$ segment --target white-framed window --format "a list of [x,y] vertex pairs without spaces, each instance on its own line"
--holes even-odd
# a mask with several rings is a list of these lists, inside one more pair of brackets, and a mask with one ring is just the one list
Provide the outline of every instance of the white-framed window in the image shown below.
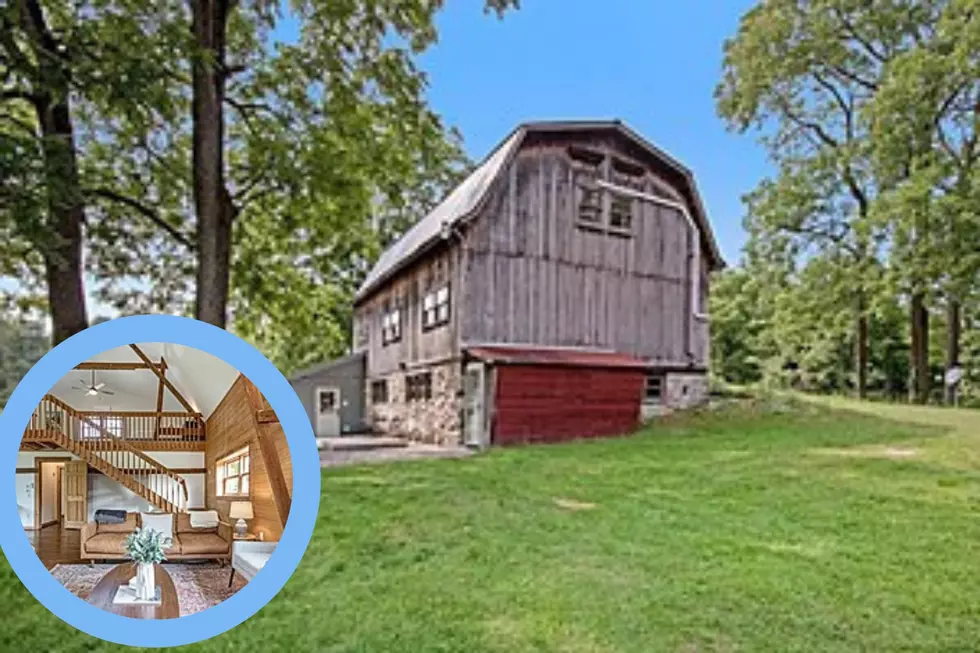
[[425,294],[422,301],[422,318],[421,322],[423,330],[429,330],[447,324],[450,319],[451,308],[450,303],[450,289],[448,284],[431,291]]
[[401,340],[402,330],[402,313],[399,307],[391,307],[383,312],[382,321],[382,344],[385,345],[395,343]]
[[250,493],[250,453],[247,447],[219,460],[217,464],[216,485],[217,496],[222,497],[239,498],[248,497]]

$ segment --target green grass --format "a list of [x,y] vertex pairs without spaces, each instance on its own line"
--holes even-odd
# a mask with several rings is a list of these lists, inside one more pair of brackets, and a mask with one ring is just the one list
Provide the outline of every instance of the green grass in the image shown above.
[[[790,651],[973,651],[980,647],[980,503],[980,413],[877,405],[860,406],[837,399],[803,403],[781,399],[671,419],[630,438],[498,451],[463,461],[432,461],[325,471],[318,527],[302,565],[276,599],[244,625],[191,651],[511,652]],[[61,624],[26,593],[5,563],[0,565],[0,597],[5,609],[0,642],[1,650],[90,651],[115,650]]]

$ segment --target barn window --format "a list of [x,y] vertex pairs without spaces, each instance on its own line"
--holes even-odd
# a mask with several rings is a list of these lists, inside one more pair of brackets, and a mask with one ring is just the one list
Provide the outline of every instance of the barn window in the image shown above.
[[401,322],[401,310],[398,308],[392,308],[384,312],[382,319],[382,341],[383,345],[391,344],[401,340],[402,325]]
[[594,177],[588,173],[579,173],[576,178],[577,218],[579,225],[601,227],[602,221],[602,194],[595,181]]
[[630,232],[632,228],[633,214],[633,200],[627,196],[613,194],[611,198],[609,224],[610,229],[621,232]]
[[389,399],[388,392],[388,385],[387,380],[382,379],[382,380],[373,381],[371,385],[371,399],[373,404],[382,404],[387,403]]
[[663,375],[656,373],[648,373],[645,380],[644,395],[644,403],[651,404],[658,404],[662,402],[663,390]]
[[432,377],[431,372],[423,372],[406,377],[406,400],[410,402],[427,400],[432,398]]
[[435,290],[429,292],[423,297],[422,308],[422,326],[423,330],[429,330],[448,323],[450,318],[450,295],[449,286],[445,285]]
[[358,347],[365,347],[369,344],[370,334],[370,321],[367,317],[362,315],[356,321],[356,343]]

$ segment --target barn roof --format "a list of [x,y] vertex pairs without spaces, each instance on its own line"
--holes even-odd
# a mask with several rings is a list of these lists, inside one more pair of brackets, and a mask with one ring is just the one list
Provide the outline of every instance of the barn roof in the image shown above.
[[538,347],[494,345],[468,347],[467,353],[474,358],[490,363],[499,364],[605,368],[645,369],[649,365],[643,359],[626,354],[611,351],[582,348]]
[[432,245],[440,240],[445,230],[473,216],[487,196],[491,185],[511,160],[529,134],[536,133],[612,130],[631,140],[680,176],[686,186],[685,190],[692,208],[692,216],[699,226],[708,244],[708,252],[714,268],[724,267],[724,262],[715,240],[691,171],[676,160],[652,144],[619,120],[605,121],[559,121],[526,123],[519,126],[495,148],[481,164],[435,208],[412,227],[382,254],[355,295],[355,303],[364,299],[392,275],[419,257]]

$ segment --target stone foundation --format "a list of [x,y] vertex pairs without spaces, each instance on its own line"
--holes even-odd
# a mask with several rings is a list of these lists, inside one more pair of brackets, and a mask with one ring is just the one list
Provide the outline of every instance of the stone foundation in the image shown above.
[[707,402],[709,397],[708,380],[707,375],[702,373],[669,373],[665,375],[664,404],[668,409],[682,410],[697,407]]
[[[461,373],[456,361],[435,366],[394,373],[383,377],[388,382],[388,402],[375,405],[371,400],[370,386],[373,379],[367,380],[367,413],[375,430],[388,435],[403,437],[419,442],[451,446],[461,444],[462,436],[461,414],[462,400],[459,396],[461,385]],[[432,395],[429,400],[406,401],[406,377],[427,371],[432,373]]]

